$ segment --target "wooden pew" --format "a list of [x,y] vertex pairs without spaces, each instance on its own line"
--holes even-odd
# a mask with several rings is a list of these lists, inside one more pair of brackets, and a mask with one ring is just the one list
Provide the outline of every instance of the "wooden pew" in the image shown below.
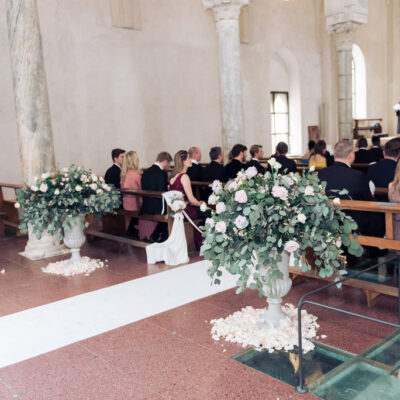
[[[385,238],[362,235],[358,235],[357,239],[352,238],[352,240],[357,240],[361,244],[365,246],[370,246],[383,248],[400,251],[400,240],[394,240],[393,217],[394,214],[400,214],[400,203],[387,203],[363,201],[341,200],[338,206],[345,210],[352,210],[368,212],[380,212],[385,214]],[[365,293],[367,300],[368,306],[373,305],[380,294],[384,294],[398,298],[398,288],[379,283],[369,282],[358,279],[350,279],[343,284],[359,288]],[[303,272],[300,267],[290,267],[290,272],[293,277],[302,277],[320,279],[332,281],[335,278],[320,278],[315,270]],[[378,188],[383,191],[386,188]]]
[[[23,234],[19,231],[19,216],[18,209],[15,208],[16,198],[15,191],[23,186],[18,184],[4,183],[0,183],[0,212],[4,213],[3,220],[3,225],[16,230],[16,236],[26,236]],[[14,198],[7,200],[6,201],[3,189],[12,189],[14,192]]]

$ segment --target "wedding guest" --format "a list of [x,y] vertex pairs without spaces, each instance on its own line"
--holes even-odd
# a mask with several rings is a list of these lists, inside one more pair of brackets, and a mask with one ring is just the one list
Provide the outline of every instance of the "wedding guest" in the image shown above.
[[372,162],[371,155],[368,150],[368,143],[366,138],[362,137],[358,139],[358,148],[359,150],[355,152],[355,158],[354,163],[358,164],[361,163],[368,163]]
[[[169,167],[172,160],[171,155],[167,152],[164,151],[159,153],[154,164],[143,172],[141,180],[141,184],[142,190],[156,191],[163,192],[167,191],[168,180],[168,176],[166,171]],[[161,242],[167,239],[168,235],[168,228],[167,223],[161,222],[157,223],[152,221],[146,221],[145,225],[140,224],[140,236],[155,242]],[[140,213],[143,214],[161,214],[162,210],[162,199],[145,197],[144,196]]]
[[194,146],[189,148],[188,153],[192,163],[192,166],[188,168],[187,173],[191,181],[201,181],[202,177],[202,172],[203,168],[199,163],[201,160],[201,152],[200,148]]
[[[375,187],[384,188],[388,188],[389,183],[393,181],[397,165],[400,155],[400,138],[394,138],[387,142],[386,142],[383,153],[384,155],[384,159],[376,163],[372,164],[368,167],[367,178],[374,183]],[[378,201],[388,201],[388,196],[385,195],[375,196]]]
[[308,161],[310,157],[314,154],[314,150],[315,144],[316,144],[314,140],[310,140],[308,143],[308,152],[307,152],[302,156],[302,160],[306,160]]
[[[295,161],[290,159],[285,156],[288,152],[288,145],[284,142],[279,142],[276,147],[276,152],[274,156],[271,156],[276,159],[276,161],[280,163],[281,166],[278,171],[279,174],[287,174],[291,172],[292,172],[296,173],[297,169]],[[268,166],[269,171],[270,170],[270,166]]]
[[247,164],[247,168],[253,166],[257,169],[258,173],[262,174],[266,173],[264,167],[260,164],[259,160],[263,158],[264,155],[262,146],[260,145],[252,145],[250,149],[250,154],[252,158]]
[[[396,168],[394,177],[392,182],[390,182],[388,189],[388,193],[389,201],[392,202],[396,203],[400,203],[400,163],[398,163]],[[394,234],[394,239],[399,241],[400,237],[400,214],[394,214],[393,216]]]
[[121,173],[121,168],[126,151],[121,149],[117,148],[112,150],[111,154],[113,162],[113,165],[106,171],[105,176],[105,182],[108,184],[113,184],[116,188],[120,189]]
[[327,167],[327,161],[325,156],[326,150],[326,144],[324,140],[319,140],[316,144],[314,148],[314,152],[309,159],[309,167],[323,168]]
[[211,162],[203,169],[202,181],[207,182],[213,182],[214,180],[218,180],[222,182],[226,182],[226,178],[225,171],[223,164],[224,154],[221,147],[217,146],[211,148],[209,154]]
[[[192,166],[192,162],[187,151],[181,150],[174,155],[174,168],[170,182],[169,190],[176,190],[183,193],[185,202],[188,202],[185,211],[192,220],[198,219],[200,216],[200,212],[199,208],[203,202],[196,199],[193,194],[189,177],[187,174],[187,170]],[[199,251],[202,241],[202,235],[194,228],[194,237],[196,248]]]
[[384,158],[383,151],[381,148],[380,143],[380,137],[378,136],[373,136],[371,140],[372,142],[372,146],[369,151],[371,162],[377,162],[383,159]]
[[[128,151],[123,159],[122,167],[121,172],[121,189],[134,190],[141,190],[141,176],[139,172],[139,159],[137,153],[134,151]],[[133,195],[123,194],[123,209],[131,211],[137,211],[138,209],[137,197]],[[139,238],[138,222],[138,218],[131,218],[131,219],[127,228],[127,234],[136,238]]]
[[241,144],[237,144],[233,146],[231,151],[232,159],[225,167],[225,171],[227,180],[235,178],[238,172],[246,168],[245,162],[247,155],[247,147]]

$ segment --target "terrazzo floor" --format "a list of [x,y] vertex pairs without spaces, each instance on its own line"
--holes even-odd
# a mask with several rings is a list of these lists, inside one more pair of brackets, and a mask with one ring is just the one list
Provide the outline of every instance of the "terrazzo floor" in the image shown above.
[[[211,339],[209,320],[223,317],[248,305],[258,308],[266,303],[250,290],[237,296],[232,288],[125,325],[0,369],[0,399],[81,400],[173,399],[177,400],[196,399],[226,399],[259,400],[316,399],[311,395],[297,395],[292,387],[234,361],[230,357],[242,350],[241,346],[224,342],[216,342]],[[144,249],[121,248],[116,244],[99,240],[85,245],[81,254],[97,258],[108,259],[109,268],[93,272],[90,276],[59,277],[42,274],[41,267],[54,260],[30,261],[17,254],[25,247],[26,239],[10,237],[0,241],[0,271],[4,268],[6,272],[0,275],[0,317],[165,271],[172,268],[161,264],[147,266]],[[307,305],[306,310],[318,316],[321,327],[319,333],[328,335],[324,343],[355,353],[360,352],[392,332],[390,328]],[[314,296],[314,300],[394,322],[397,315],[397,299],[380,295],[375,306],[367,309],[365,296],[360,290],[345,287],[340,290],[333,288]],[[303,294],[322,285],[320,281],[310,280],[294,287],[284,300],[295,305]],[[198,263],[202,259],[192,253],[190,263]],[[99,318],[103,314],[100,305],[94,317]],[[29,340],[29,330],[25,336]]]

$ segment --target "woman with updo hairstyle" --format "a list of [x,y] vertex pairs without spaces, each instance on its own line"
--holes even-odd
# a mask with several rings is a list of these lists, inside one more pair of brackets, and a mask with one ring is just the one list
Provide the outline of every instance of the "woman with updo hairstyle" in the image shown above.
[[309,167],[314,166],[317,168],[323,168],[327,167],[327,161],[325,156],[326,148],[326,144],[324,140],[319,140],[316,144],[314,148],[314,154],[310,156],[309,163]]
[[[188,168],[192,166],[192,162],[186,150],[179,150],[174,157],[174,167],[171,179],[170,180],[170,185],[169,190],[176,190],[182,192],[184,196],[184,201],[188,203],[185,210],[188,215],[191,219],[198,219],[200,216],[200,212],[199,207],[201,206],[202,202],[198,200],[194,197],[189,176],[186,173]],[[194,237],[196,248],[198,251],[202,242],[202,235],[196,230],[194,230]]]
[[[139,172],[139,159],[137,153],[134,151],[128,151],[123,160],[121,171],[121,189],[134,190],[141,190],[141,176]],[[131,211],[137,211],[140,207],[140,202],[138,205],[138,197],[131,195],[127,194],[123,194],[123,209]],[[138,229],[138,222],[137,218],[131,218],[131,219],[127,227],[127,234],[136,238],[139,238]]]

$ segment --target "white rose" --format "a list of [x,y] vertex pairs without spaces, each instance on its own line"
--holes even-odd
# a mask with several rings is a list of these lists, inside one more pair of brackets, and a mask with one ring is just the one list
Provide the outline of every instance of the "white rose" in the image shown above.
[[79,192],[80,191],[82,190],[82,187],[79,185],[78,184],[75,188],[75,190]]
[[82,182],[86,182],[88,179],[89,178],[85,175],[83,173],[80,177],[80,178]]
[[239,215],[235,220],[235,224],[238,229],[243,229],[247,221],[246,217]]
[[312,187],[313,186],[307,185],[305,189],[305,195],[309,196],[313,196],[314,194],[314,188]]
[[336,245],[339,249],[342,245],[342,241],[339,239],[338,239],[335,244],[336,244]]
[[42,179],[47,179],[50,175],[50,173],[43,173],[41,176]]
[[291,253],[294,252],[299,249],[300,245],[296,242],[292,240],[286,242],[284,248],[287,252]]
[[211,194],[208,199],[208,204],[213,205],[215,205],[219,198],[219,197],[214,194]]
[[244,190],[240,190],[235,193],[235,201],[239,203],[246,203],[248,199],[247,196],[246,192]]
[[333,199],[333,204],[340,205],[340,199],[336,197],[336,198]]
[[214,180],[212,184],[212,191],[216,194],[218,194],[222,189],[222,183],[218,180]]
[[250,179],[255,176],[256,176],[258,172],[256,168],[257,167],[252,166],[248,168],[247,169],[245,172],[247,177]]
[[15,208],[20,208],[20,203],[16,202],[14,205]]
[[101,189],[97,189],[96,193],[101,194],[103,193],[103,190]]
[[219,214],[220,214],[226,211],[226,207],[224,202],[221,202],[216,205],[216,213]]
[[48,190],[48,185],[43,183],[42,183],[40,187],[40,191],[44,193],[45,192]]
[[268,164],[275,169],[277,169],[281,168],[281,164],[279,162],[275,161],[277,160],[273,157],[268,160]]
[[224,233],[226,232],[226,223],[224,221],[220,221],[215,225],[215,229],[217,232]]
[[90,188],[95,191],[97,188],[97,184],[93,183],[91,185],[90,183]]
[[200,208],[200,209],[202,212],[206,212],[207,210],[207,204],[204,202],[202,202]]
[[316,168],[314,164],[313,167],[312,165],[309,169],[309,172],[314,172]]
[[34,185],[32,185],[31,188],[31,190],[35,192],[39,190],[38,186]]
[[298,214],[297,218],[299,222],[304,223],[305,223],[306,219],[306,217],[303,213],[299,213],[301,214]]
[[55,195],[58,195],[60,193],[59,189],[56,189],[54,192]]
[[211,228],[213,228],[215,224],[213,219],[212,218],[208,218],[205,220],[205,224],[209,224]]
[[111,190],[110,186],[106,184],[103,184],[102,186],[104,190],[109,191]]

